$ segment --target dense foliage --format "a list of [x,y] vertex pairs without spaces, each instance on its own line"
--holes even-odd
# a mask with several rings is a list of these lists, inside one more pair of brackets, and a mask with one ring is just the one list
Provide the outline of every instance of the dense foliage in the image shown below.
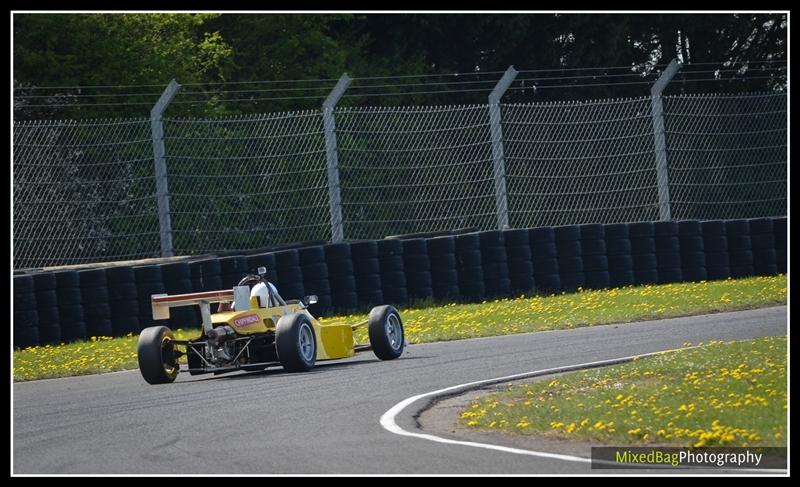
[[[503,71],[510,65],[529,70],[559,69],[540,77],[569,75],[574,67],[630,67],[652,82],[653,67],[677,58],[686,63],[716,63],[705,70],[723,69],[723,78],[751,76],[751,81],[702,83],[700,91],[771,89],[785,85],[785,72],[769,71],[754,77],[766,62],[786,61],[788,20],[785,14],[305,14],[216,14],[14,14],[13,21],[15,116],[20,119],[64,117],[74,118],[146,115],[163,88],[173,77],[185,86],[177,103],[170,107],[170,115],[243,113],[317,107],[343,71],[357,77],[423,74],[477,73]],[[482,103],[491,85],[487,84],[435,85],[435,90],[486,88],[478,91],[374,97],[349,97],[344,104]],[[507,101],[642,95],[647,84],[580,87],[580,91],[557,89],[512,91],[507,96]],[[384,85],[420,82],[416,79],[362,81],[381,88],[353,89],[348,93],[392,93],[402,89]],[[548,83],[581,85],[608,80],[609,69],[590,72],[598,78],[575,78]],[[321,80],[325,82],[264,85],[229,84],[260,80]],[[437,81],[479,81],[491,78],[471,75],[441,78]],[[698,83],[681,83],[676,90],[697,91]],[[42,89],[49,87],[98,86],[117,87]],[[254,92],[247,89],[284,90]],[[404,91],[423,91],[416,86]]]

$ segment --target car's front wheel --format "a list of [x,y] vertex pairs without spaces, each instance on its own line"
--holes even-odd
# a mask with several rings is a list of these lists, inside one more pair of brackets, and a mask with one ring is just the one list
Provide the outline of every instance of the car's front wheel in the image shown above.
[[156,326],[146,328],[140,333],[137,350],[139,369],[144,379],[151,384],[157,384],[170,383],[174,381],[179,371],[179,365],[176,357],[173,343],[174,337],[173,332],[165,326]]
[[280,317],[276,327],[276,336],[275,340],[278,357],[284,369],[289,372],[304,372],[313,368],[316,360],[316,342],[313,327],[308,317],[300,312]]
[[398,312],[393,306],[388,305],[374,307],[369,314],[368,329],[369,338],[372,349],[376,356],[382,360],[389,360],[398,358],[402,354],[405,343],[404,331],[402,321]]

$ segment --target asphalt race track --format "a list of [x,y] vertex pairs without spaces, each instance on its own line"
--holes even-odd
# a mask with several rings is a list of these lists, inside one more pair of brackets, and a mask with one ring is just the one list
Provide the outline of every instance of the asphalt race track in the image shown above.
[[[265,372],[195,376],[181,374],[173,385],[148,386],[137,371],[13,384],[13,473],[81,473],[338,474],[499,474],[610,473],[614,471],[591,471],[588,465],[549,458],[539,458],[457,445],[448,445],[393,434],[383,429],[378,420],[387,410],[408,397],[460,384],[518,373],[677,348],[688,342],[786,335],[788,310],[783,306],[757,310],[637,323],[409,346],[400,360],[381,362],[369,351],[348,360],[320,363],[309,373],[289,374],[276,367]],[[414,429],[413,406],[396,418],[402,428]]]

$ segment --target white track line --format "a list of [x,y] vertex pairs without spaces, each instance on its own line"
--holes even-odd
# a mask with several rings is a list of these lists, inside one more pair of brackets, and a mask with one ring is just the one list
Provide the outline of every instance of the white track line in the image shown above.
[[[455,440],[424,433],[410,432],[400,427],[395,420],[399,413],[413,403],[423,398],[436,396],[461,390],[465,391],[483,385],[505,382],[516,379],[533,377],[628,362],[638,358],[651,356],[681,350],[686,350],[700,347],[693,346],[679,349],[673,349],[600,361],[589,362],[585,363],[522,373],[461,384],[410,397],[396,404],[381,416],[380,421],[381,426],[388,431],[398,435],[418,438],[440,443],[466,446],[498,451],[515,454],[554,459],[572,462],[590,464],[592,459],[586,457],[523,449],[485,443]],[[763,473],[786,473],[786,469],[736,469],[736,471],[751,471]],[[620,465],[616,462],[599,462]]]

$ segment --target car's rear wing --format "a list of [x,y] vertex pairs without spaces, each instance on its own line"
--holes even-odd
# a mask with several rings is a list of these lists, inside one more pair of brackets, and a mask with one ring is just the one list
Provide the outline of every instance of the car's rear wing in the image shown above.
[[152,314],[154,320],[164,320],[170,318],[170,308],[196,305],[200,306],[204,330],[209,331],[212,327],[210,312],[210,303],[229,302],[234,301],[237,310],[244,310],[249,309],[249,286],[236,286],[231,289],[171,295],[163,294],[157,294],[151,295]]

